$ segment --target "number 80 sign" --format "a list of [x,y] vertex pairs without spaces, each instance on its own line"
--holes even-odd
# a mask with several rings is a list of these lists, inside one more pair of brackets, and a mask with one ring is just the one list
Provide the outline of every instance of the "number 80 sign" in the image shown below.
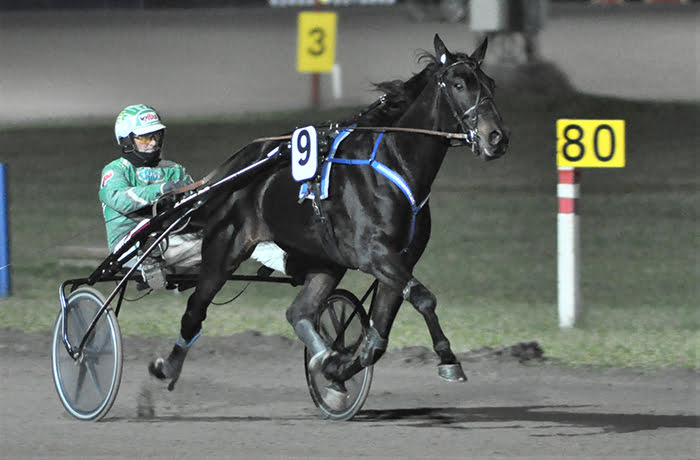
[[557,163],[559,167],[565,166],[576,167],[619,168],[625,166],[625,120],[587,120],[559,119],[556,124],[557,136]]

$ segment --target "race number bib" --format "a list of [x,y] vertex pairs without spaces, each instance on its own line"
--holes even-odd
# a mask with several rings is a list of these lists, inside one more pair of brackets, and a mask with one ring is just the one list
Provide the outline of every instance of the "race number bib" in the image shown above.
[[292,136],[292,175],[295,181],[299,182],[308,180],[312,178],[316,175],[318,166],[317,132],[314,126],[309,126],[296,129]]

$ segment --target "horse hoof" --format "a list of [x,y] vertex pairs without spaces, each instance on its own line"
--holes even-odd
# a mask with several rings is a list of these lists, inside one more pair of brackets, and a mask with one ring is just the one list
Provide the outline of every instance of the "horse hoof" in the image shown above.
[[168,391],[173,391],[176,383],[178,380],[179,376],[174,377],[169,383],[167,387]]
[[462,367],[460,363],[454,364],[444,364],[438,365],[438,371],[439,377],[447,381],[454,382],[463,382],[467,381],[467,378],[463,371]]
[[333,385],[329,385],[325,387],[325,394],[323,398],[323,401],[328,408],[334,411],[341,411],[347,408],[348,399],[348,395],[346,391],[341,391],[340,387],[334,387]]
[[157,358],[156,360],[151,362],[148,367],[149,374],[156,378],[160,380],[165,380],[167,377],[164,371],[164,358]]

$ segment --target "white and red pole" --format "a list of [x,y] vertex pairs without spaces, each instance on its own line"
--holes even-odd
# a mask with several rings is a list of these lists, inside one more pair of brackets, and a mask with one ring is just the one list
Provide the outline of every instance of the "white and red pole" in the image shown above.
[[579,263],[579,252],[580,243],[578,219],[578,199],[580,195],[580,187],[579,183],[580,171],[573,167],[559,167],[557,192],[558,200],[558,214],[557,218],[558,232],[557,258],[558,262],[558,315],[560,328],[573,328],[580,314],[579,310],[581,301]]

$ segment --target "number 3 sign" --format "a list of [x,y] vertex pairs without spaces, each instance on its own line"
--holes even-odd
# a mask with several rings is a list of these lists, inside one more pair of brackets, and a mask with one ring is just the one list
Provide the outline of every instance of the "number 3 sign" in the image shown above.
[[556,126],[557,132],[557,166],[581,167],[616,168],[625,167],[625,120],[583,120],[559,119]]
[[332,71],[335,58],[335,48],[337,21],[337,15],[333,12],[300,12],[298,18],[297,70],[301,73],[327,73]]

